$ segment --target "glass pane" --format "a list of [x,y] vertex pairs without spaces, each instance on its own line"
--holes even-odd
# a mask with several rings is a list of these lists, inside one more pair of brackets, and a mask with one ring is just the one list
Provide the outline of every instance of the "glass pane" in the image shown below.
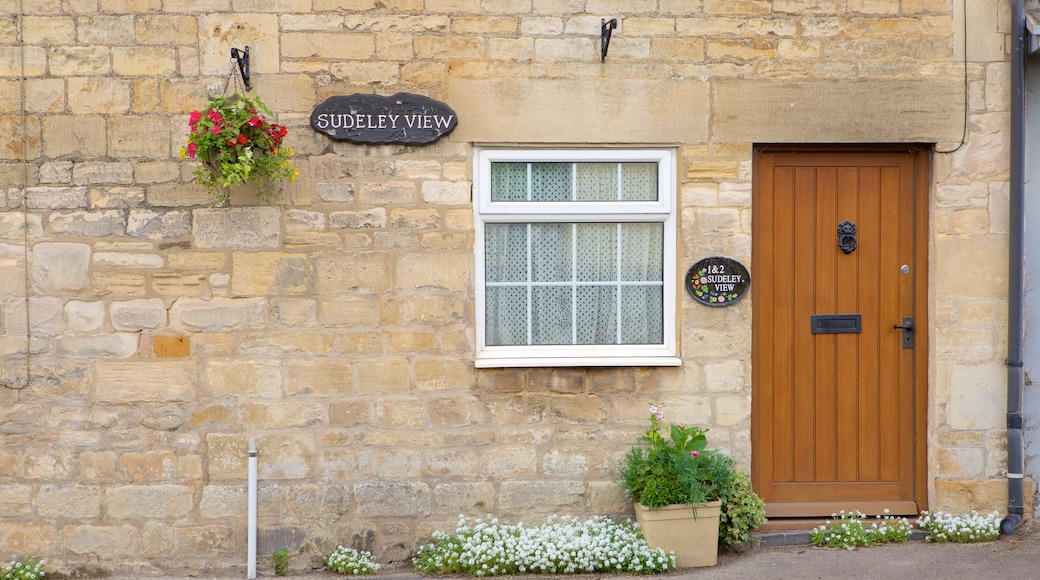
[[615,344],[617,340],[617,288],[613,286],[578,286],[577,291],[577,344]]
[[491,201],[525,201],[527,197],[527,163],[493,163],[491,167]]
[[525,287],[511,287],[487,287],[485,312],[486,322],[486,344],[491,345],[522,345],[527,344],[527,322],[528,318],[527,303],[527,292]]
[[617,171],[618,163],[577,163],[577,201],[614,201],[618,199],[618,176]]
[[572,311],[571,290],[570,286],[550,286],[532,288],[532,344],[547,344],[554,345],[573,344],[572,327]]
[[621,281],[663,281],[663,224],[657,223],[635,223],[633,224],[621,224]]
[[657,163],[622,163],[622,192],[621,199],[627,201],[654,201],[658,199],[657,182]]
[[621,344],[663,344],[663,286],[625,286],[621,288]]
[[571,197],[571,163],[532,163],[531,167],[532,175],[532,201],[569,201]]
[[578,281],[617,281],[617,224],[582,224],[577,224],[577,257],[576,264]]
[[532,260],[532,280],[536,282],[551,282],[570,281],[572,277],[572,224],[566,223],[541,223],[531,225],[532,246],[531,250]]
[[485,258],[486,278],[487,282],[511,282],[528,281],[528,275],[527,224],[486,224],[485,229]]

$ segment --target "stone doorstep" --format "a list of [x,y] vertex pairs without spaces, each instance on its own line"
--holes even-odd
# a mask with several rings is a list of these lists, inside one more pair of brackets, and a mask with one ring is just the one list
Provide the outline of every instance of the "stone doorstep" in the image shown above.
[[[757,547],[764,548],[768,548],[790,546],[811,545],[811,530],[789,530],[787,531],[768,531],[755,533],[754,536],[758,541]],[[914,529],[911,534],[910,541],[922,541],[926,539],[927,534],[921,530]]]

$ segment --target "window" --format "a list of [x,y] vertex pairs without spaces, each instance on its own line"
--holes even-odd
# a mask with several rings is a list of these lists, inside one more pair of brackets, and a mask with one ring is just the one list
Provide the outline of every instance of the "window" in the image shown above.
[[675,221],[675,154],[669,150],[512,150],[488,149],[476,151],[475,163],[477,367],[556,366],[625,366],[677,365],[675,321],[676,296]]

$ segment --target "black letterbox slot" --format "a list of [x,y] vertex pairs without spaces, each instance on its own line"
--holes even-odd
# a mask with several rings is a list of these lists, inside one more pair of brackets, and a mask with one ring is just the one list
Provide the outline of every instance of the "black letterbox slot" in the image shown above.
[[818,334],[861,333],[861,314],[818,314],[811,317],[812,323],[812,334]]

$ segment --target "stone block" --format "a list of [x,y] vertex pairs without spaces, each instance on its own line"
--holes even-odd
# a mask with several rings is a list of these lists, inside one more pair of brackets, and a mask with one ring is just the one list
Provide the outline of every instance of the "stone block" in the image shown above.
[[205,558],[218,559],[239,548],[234,528],[226,524],[218,525],[193,525],[189,527],[174,527],[174,540],[178,550],[190,555]]
[[575,512],[582,508],[585,483],[578,481],[513,481],[502,481],[499,489],[498,508],[504,512],[530,518],[527,514],[536,515],[546,515]]
[[370,403],[366,401],[354,400],[356,401],[338,401],[330,405],[329,412],[329,420],[330,424],[338,426],[360,426],[369,424],[372,420],[372,407]]
[[126,558],[139,555],[141,548],[141,541],[139,531],[134,525],[68,525],[63,528],[64,544],[65,548],[73,554],[82,555]]
[[306,433],[291,433],[266,435],[257,439],[260,451],[258,465],[258,476],[262,479],[306,479],[312,477],[316,466],[318,453],[313,435]]
[[413,363],[415,375],[415,387],[420,390],[468,390],[475,380],[475,372],[471,362],[455,359],[445,359],[417,358]]
[[192,231],[197,247],[201,249],[262,249],[279,247],[281,237],[281,210],[275,207],[248,207],[246,208],[225,208],[213,209],[209,208],[193,210]]
[[95,377],[93,385],[93,395],[98,401],[110,403],[149,402],[186,402],[195,400],[197,388],[197,365],[193,362],[168,361],[160,362],[133,362],[99,361],[95,363]]
[[315,285],[318,294],[328,294],[352,292],[371,293],[385,292],[390,289],[392,256],[388,253],[380,252],[321,252],[314,257]]
[[[251,46],[251,72],[261,74],[271,73],[273,79],[279,71],[279,46],[281,46],[281,57],[289,57],[284,42],[279,40],[278,14],[249,13],[246,18],[242,12],[236,13],[228,11],[226,2],[202,2],[194,1],[180,1],[181,8],[172,7],[167,3],[163,5],[163,13],[196,15],[199,34],[198,41],[202,74],[224,77],[228,74],[229,39],[234,38],[234,46]],[[336,56],[332,58],[349,58],[345,56]]]
[[184,45],[193,44],[197,41],[197,26],[195,17],[188,15],[166,14],[140,14],[134,19],[133,24],[135,37],[138,43],[159,45],[178,44]]
[[116,210],[110,210],[101,212],[85,211],[62,213],[52,213],[49,218],[48,229],[54,233],[66,235],[93,237],[101,237],[123,235],[126,229],[126,224],[123,212]]
[[199,508],[200,518],[204,521],[214,519],[220,519],[240,517],[247,512],[247,487],[243,485],[207,485],[203,487]]
[[395,287],[402,290],[443,290],[459,292],[467,292],[470,283],[471,255],[458,252],[429,254],[410,253],[397,255],[394,282]]
[[484,462],[484,452],[476,448],[452,448],[426,452],[423,459],[423,473],[430,476],[439,477],[467,477],[473,474],[479,473]]
[[68,485],[60,485],[48,484],[40,487],[36,495],[37,512],[42,517],[50,519],[89,519],[99,517],[102,493],[100,486]]
[[495,509],[495,491],[493,485],[487,482],[475,482],[473,483],[447,483],[437,485],[433,491],[433,514],[448,516],[455,516],[462,514],[482,517]]
[[423,202],[434,204],[453,205],[463,205],[471,203],[471,196],[472,184],[468,182],[430,181],[424,181],[421,190]]
[[282,396],[282,376],[279,362],[275,360],[228,360],[211,360],[206,363],[203,375],[203,384],[207,392],[219,397],[230,396],[248,398],[278,398]]
[[1007,372],[1003,365],[989,364],[966,365],[955,364],[948,366],[950,397],[947,409],[947,415],[949,426],[955,429],[999,429],[1005,423],[1006,397],[1000,385],[1006,385]]
[[326,60],[368,60],[374,55],[375,47],[374,37],[369,34],[355,34],[312,32],[305,33],[289,32],[281,35],[281,52],[283,57],[295,59],[300,58]]
[[306,255],[269,252],[233,252],[232,258],[231,290],[235,296],[261,296],[295,294],[300,294],[309,290],[309,281],[308,277],[309,265]]
[[325,424],[325,418],[324,407],[317,403],[307,402],[280,401],[276,402],[244,402],[239,404],[239,411],[242,423],[245,427],[270,429],[285,428],[299,428]]
[[382,228],[387,225],[387,212],[385,208],[373,208],[371,209],[356,211],[345,211],[333,212],[329,214],[329,223],[331,228],[336,229],[371,229]]
[[960,141],[963,106],[963,84],[959,81],[938,78],[921,81],[878,80],[852,81],[845,78],[839,81],[774,81],[718,80],[713,82],[714,98],[712,138],[721,142],[814,142],[859,143],[903,141],[921,142]]
[[316,189],[317,197],[323,201],[333,203],[352,203],[355,198],[355,185],[352,183],[318,183]]
[[[132,116],[116,116],[109,120],[109,155],[120,159],[133,158],[142,158],[161,159],[168,155],[171,145],[167,122],[163,119],[159,118]],[[174,66],[171,58],[167,60],[159,60],[156,54],[149,59],[134,60],[132,64],[122,64],[117,60],[117,73],[119,68],[133,69],[139,67],[148,67],[149,72],[136,74],[166,75],[166,72],[151,72],[151,69],[164,71],[168,68]],[[161,54],[170,54],[167,48],[149,48],[144,50]],[[134,52],[122,58],[136,59],[142,57],[138,52]],[[123,54],[120,52],[114,52],[114,57]],[[132,72],[129,76],[135,76]]]
[[550,398],[549,416],[556,422],[571,423],[599,423],[605,420],[611,411],[608,401],[599,397],[577,396],[556,396]]
[[0,526],[0,552],[13,555],[18,554],[49,554],[58,545],[59,537],[57,530],[56,523],[25,521],[17,524]]
[[67,452],[36,451],[38,452],[28,452],[24,455],[22,463],[22,472],[24,479],[42,481],[59,481],[68,480],[74,471],[75,457]]
[[71,77],[67,79],[68,95],[68,108],[74,115],[114,115],[128,113],[130,108],[131,84],[129,80],[119,80],[109,77]]
[[161,335],[153,337],[152,342],[154,355],[159,358],[181,358],[190,356],[191,352],[190,345],[190,339],[184,335]]
[[32,504],[33,488],[29,485],[0,485],[0,517],[7,518],[20,518],[32,515]]
[[160,328],[166,325],[167,318],[166,309],[162,300],[155,297],[155,299],[141,299],[111,302],[109,316],[113,325],[117,330],[126,331],[134,331]]
[[107,517],[114,520],[129,519],[149,519],[182,518],[187,517],[193,509],[193,490],[191,486],[167,484],[157,485],[127,485],[108,488],[105,493],[105,505]]
[[395,359],[371,359],[358,361],[358,377],[357,390],[361,393],[400,393],[409,391],[411,379],[408,360],[404,358]]
[[32,282],[35,290],[44,294],[81,291],[89,286],[88,272],[89,268],[90,248],[87,244],[56,242],[40,242],[33,247],[31,270]]
[[[447,101],[466,123],[460,123],[451,137],[462,142],[544,142],[548,139],[562,142],[693,143],[708,142],[708,117],[702,113],[709,109],[707,82],[691,81],[610,79],[606,84],[603,79],[533,79],[523,78],[490,80],[453,78],[449,80]],[[595,49],[588,43],[587,49],[581,51],[580,58],[595,58]],[[622,122],[600,124],[585,122],[590,118],[614,119]],[[554,127],[553,131],[547,134],[544,127]]]
[[378,482],[356,484],[353,489],[359,515],[369,517],[423,517],[431,514],[431,492],[427,484],[416,482]]
[[287,394],[292,395],[333,396],[354,393],[354,366],[352,362],[323,359],[311,361],[292,361],[288,363],[288,371]]
[[88,189],[84,187],[46,187],[31,187],[27,189],[26,202],[27,207],[31,209],[72,209],[85,208],[89,203]]
[[133,238],[154,239],[177,238],[186,236],[190,233],[191,223],[191,215],[188,211],[178,210],[159,211],[148,209],[131,209],[128,214],[127,225],[127,234]]
[[528,447],[511,447],[503,446],[495,453],[487,456],[487,462],[483,470],[483,475],[505,481],[525,477],[533,477],[537,472],[538,464],[535,449]]
[[213,332],[219,332],[236,329],[248,329],[263,328],[267,323],[267,304],[264,298],[215,298],[208,300],[193,298],[178,298],[170,308],[170,320],[171,326],[193,330]]
[[383,397],[376,404],[375,417],[381,427],[389,429],[421,429],[425,424],[422,401],[412,398],[403,399]]
[[996,511],[1001,514],[1005,512],[1008,502],[1007,496],[1008,490],[1007,480],[1003,478],[998,479],[970,480],[959,479],[955,480],[939,479],[935,480],[935,494],[928,503],[931,511],[942,511],[953,514],[964,515],[976,509],[981,515]]
[[77,335],[64,335],[58,338],[54,350],[61,355],[76,358],[89,358],[93,359],[107,357],[129,358],[138,352],[139,338],[136,334],[126,333],[105,333],[103,334]]

